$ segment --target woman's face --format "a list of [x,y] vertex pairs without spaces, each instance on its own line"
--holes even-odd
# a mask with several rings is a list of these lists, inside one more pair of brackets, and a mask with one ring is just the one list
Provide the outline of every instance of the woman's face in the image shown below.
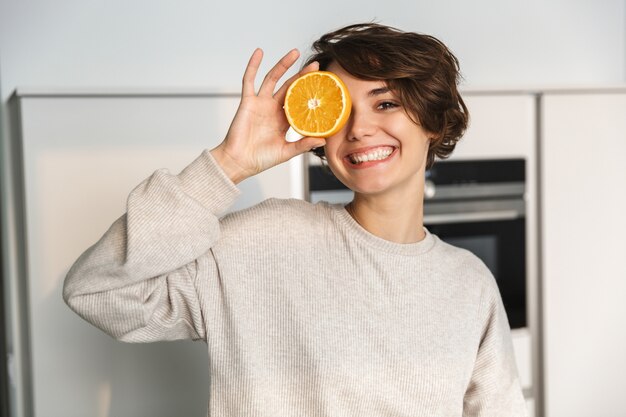
[[422,127],[411,120],[395,94],[389,90],[384,81],[368,81],[356,78],[345,71],[337,63],[332,63],[328,69],[338,75],[346,85],[352,100],[352,111],[348,121],[341,131],[327,139],[325,151],[329,167],[341,182],[356,193],[371,195],[378,195],[389,192],[416,193],[423,189],[424,172],[429,141],[429,135]]

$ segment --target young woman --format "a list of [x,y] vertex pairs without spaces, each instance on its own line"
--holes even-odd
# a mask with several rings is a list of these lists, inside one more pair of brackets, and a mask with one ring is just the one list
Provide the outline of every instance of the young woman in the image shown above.
[[[458,61],[442,43],[431,37],[375,24],[352,25],[326,35],[314,44],[316,53],[299,73],[278,87],[278,81],[300,56],[295,49],[283,57],[265,77],[257,93],[254,84],[263,51],[255,50],[244,73],[241,104],[222,144],[204,152],[177,176],[159,169],[129,194],[126,213],[114,223],[101,239],[76,261],[65,280],[64,299],[79,315],[121,341],[142,342],[188,338],[205,340],[210,358],[210,416],[525,416],[525,406],[515,365],[508,322],[495,280],[482,262],[470,252],[444,243],[423,226],[424,171],[439,157],[448,157],[466,127],[468,112],[457,91]],[[314,148],[326,159],[332,172],[356,194],[348,206],[271,199],[246,210],[220,217],[238,196],[237,182]],[[288,126],[282,108],[286,89],[298,75],[321,68],[335,72],[346,83],[354,105],[347,125],[337,134],[325,139],[305,138],[291,144],[284,139]]]

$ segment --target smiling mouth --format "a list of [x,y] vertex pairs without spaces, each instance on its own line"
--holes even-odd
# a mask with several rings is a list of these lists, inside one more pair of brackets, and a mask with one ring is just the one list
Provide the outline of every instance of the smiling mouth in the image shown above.
[[383,160],[389,157],[393,152],[395,148],[391,146],[382,146],[363,152],[349,154],[346,158],[354,165],[359,165],[365,162],[374,161],[378,161]]

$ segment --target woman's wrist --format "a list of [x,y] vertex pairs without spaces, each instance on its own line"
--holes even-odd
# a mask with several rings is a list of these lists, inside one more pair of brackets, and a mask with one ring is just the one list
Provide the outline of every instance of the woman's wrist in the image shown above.
[[249,177],[251,175],[238,164],[228,153],[224,151],[222,143],[215,148],[210,151],[211,155],[226,174],[234,184],[237,184]]

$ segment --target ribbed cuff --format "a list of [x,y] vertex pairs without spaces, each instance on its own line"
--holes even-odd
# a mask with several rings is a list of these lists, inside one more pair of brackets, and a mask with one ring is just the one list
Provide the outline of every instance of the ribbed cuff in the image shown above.
[[239,195],[240,191],[223,170],[211,155],[210,150],[207,149],[202,152],[200,156],[184,169],[178,176],[182,183],[183,190],[201,203],[217,216],[223,214],[234,202]]

